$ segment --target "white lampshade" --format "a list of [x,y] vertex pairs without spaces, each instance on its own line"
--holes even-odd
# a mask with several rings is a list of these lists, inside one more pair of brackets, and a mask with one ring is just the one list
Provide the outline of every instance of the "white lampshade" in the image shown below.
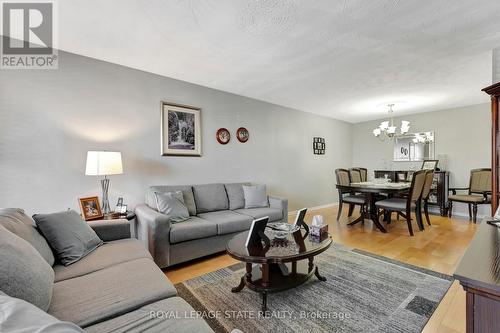
[[85,175],[109,175],[122,174],[123,172],[122,161],[121,156],[121,152],[99,151],[88,151],[87,156],[86,164],[86,168]]
[[387,130],[387,133],[390,134],[395,134],[396,132],[396,126],[389,126]]
[[377,128],[373,130],[374,137],[375,136],[377,137],[380,136],[381,132],[381,129],[379,128]]
[[379,126],[379,128],[383,131],[388,129],[389,127],[389,121],[383,121]]

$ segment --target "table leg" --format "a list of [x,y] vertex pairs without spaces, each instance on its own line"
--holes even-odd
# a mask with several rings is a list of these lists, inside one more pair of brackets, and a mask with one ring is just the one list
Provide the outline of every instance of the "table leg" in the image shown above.
[[265,314],[267,310],[267,293],[268,292],[264,291],[262,293],[262,312]]
[[231,290],[233,293],[240,292],[245,286],[245,280],[250,283],[251,281],[252,273],[251,275],[252,269],[252,264],[250,263],[246,263],[246,273],[245,275],[241,277],[240,284],[237,286],[232,288]]
[[314,273],[315,275],[320,281],[325,282],[327,280],[324,276],[320,275],[319,271],[318,266],[315,267],[315,271]]
[[367,197],[370,205],[370,215],[371,219],[374,224],[381,232],[385,233],[387,232],[386,230],[379,221],[379,219],[377,209],[375,205],[375,195],[372,193],[367,193]]
[[363,221],[364,221],[364,214],[363,214],[355,220],[347,224],[349,226],[351,226]]
[[265,287],[269,286],[269,264],[262,264],[261,268],[262,276],[262,286]]

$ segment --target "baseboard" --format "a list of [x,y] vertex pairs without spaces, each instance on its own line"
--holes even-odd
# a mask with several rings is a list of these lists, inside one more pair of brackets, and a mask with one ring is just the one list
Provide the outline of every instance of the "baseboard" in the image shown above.
[[[308,207],[308,211],[316,210],[321,209],[333,207],[338,206],[339,203],[338,202],[334,202],[334,203],[323,205],[318,206]],[[296,210],[292,211],[289,211],[288,213],[289,217],[291,215],[296,215],[298,211]]]
[[[327,208],[338,206],[340,204],[337,202],[334,203],[312,207],[308,207],[308,211],[310,211]],[[453,211],[453,216],[461,217],[469,219],[468,213],[464,213],[459,211]],[[432,209],[435,207],[431,207],[429,210],[430,213],[434,215],[440,215],[439,209]],[[294,215],[296,215],[298,211],[294,210],[295,211],[289,211],[288,214],[289,216]],[[479,220],[483,219],[486,215],[478,215],[477,218]]]

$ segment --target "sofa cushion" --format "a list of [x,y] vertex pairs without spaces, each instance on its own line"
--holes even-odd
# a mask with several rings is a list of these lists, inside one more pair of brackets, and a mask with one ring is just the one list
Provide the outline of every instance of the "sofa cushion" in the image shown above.
[[230,184],[224,184],[228,198],[229,202],[229,209],[232,210],[240,209],[244,208],[245,204],[243,188],[243,185],[250,185],[250,183],[232,183]]
[[0,211],[0,224],[8,230],[31,244],[41,255],[45,259],[49,265],[53,266],[55,259],[52,251],[46,240],[39,232],[32,218],[25,214],[24,210],[16,208],[2,208]]
[[74,210],[70,210],[49,214],[35,214],[33,218],[42,233],[56,253],[58,258],[63,265],[69,265],[81,259],[94,250],[104,242],[100,239],[88,224]]
[[193,185],[193,191],[197,209],[197,214],[202,213],[221,210],[226,210],[229,208],[229,204],[226,192],[224,185],[220,184],[206,184],[202,185]]
[[181,222],[189,219],[189,213],[187,208],[184,203],[183,195],[181,191],[177,191],[173,192],[154,192],[155,196],[157,207],[158,212],[162,213],[168,216],[171,222],[174,223]]
[[197,210],[194,198],[192,186],[188,185],[166,185],[164,186],[151,186],[149,190],[146,194],[146,203],[150,208],[157,209],[156,204],[154,193],[155,192],[163,193],[167,192],[171,192],[180,191],[183,193],[184,203],[188,209],[190,215],[193,216],[197,214]]
[[83,333],[84,331],[79,327],[73,323],[61,321],[48,314],[32,304],[18,298],[11,297],[0,292],[0,332],[5,333],[27,333],[31,332],[42,333]]
[[54,276],[54,272],[52,268],[34,247],[29,244],[28,242],[0,226],[0,289],[8,295],[14,297],[22,299],[36,306],[45,311],[48,309],[52,296]]
[[186,241],[213,236],[217,235],[217,227],[216,223],[196,217],[192,217],[188,220],[180,223],[172,224],[170,230],[170,243],[173,244],[181,242]]
[[247,185],[243,186],[245,205],[244,209],[255,208],[260,208],[269,207],[268,198],[266,192],[266,186],[264,185],[245,186]]
[[198,216],[206,220],[211,221],[217,224],[217,231],[218,235],[233,233],[235,232],[248,230],[250,228],[253,218],[249,216],[242,214],[237,213],[229,210],[219,211],[200,214]]
[[89,274],[55,283],[52,301],[49,308],[48,313],[61,320],[72,322],[80,326],[84,327],[98,323],[137,309],[147,304],[176,295],[176,289],[151,259],[142,258],[115,265]]
[[[195,332],[200,333],[213,332],[209,325],[200,317],[190,315],[194,310],[186,301],[179,297],[172,297],[142,307],[136,310],[115,318],[86,328],[87,333],[122,333],[158,332],[156,333],[171,332]],[[179,315],[174,317],[169,315],[170,313]]]
[[250,216],[256,219],[262,217],[269,216],[269,220],[270,222],[277,221],[283,219],[283,211],[280,209],[267,207],[265,208],[259,208],[243,209],[235,210],[235,212],[246,215]]
[[56,282],[80,276],[100,270],[120,263],[142,258],[147,258],[152,259],[150,254],[140,241],[133,239],[124,239],[105,243],[94,251],[74,264],[68,266],[60,265],[55,265],[54,268]]

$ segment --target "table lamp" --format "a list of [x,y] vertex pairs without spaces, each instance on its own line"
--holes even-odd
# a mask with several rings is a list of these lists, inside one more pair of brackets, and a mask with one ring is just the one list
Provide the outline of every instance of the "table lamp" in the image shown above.
[[108,197],[109,179],[106,177],[110,175],[122,174],[123,172],[121,152],[101,151],[88,151],[87,156],[85,174],[93,176],[105,176],[101,181],[102,193],[102,200],[103,212],[105,215],[110,213],[110,209]]

